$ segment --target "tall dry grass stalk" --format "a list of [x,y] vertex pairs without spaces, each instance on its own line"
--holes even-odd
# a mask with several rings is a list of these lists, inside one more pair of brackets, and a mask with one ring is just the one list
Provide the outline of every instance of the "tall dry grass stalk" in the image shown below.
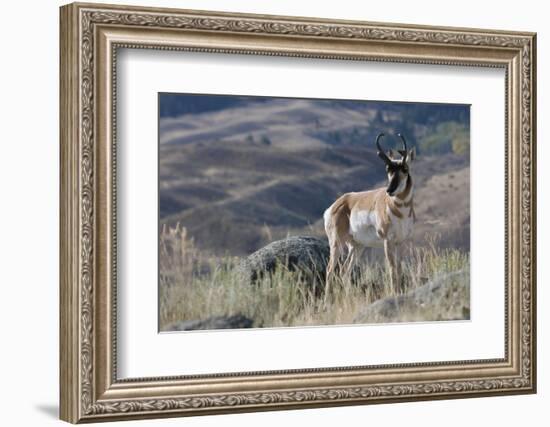
[[393,296],[419,286],[438,275],[469,268],[469,254],[454,250],[438,250],[436,239],[430,239],[425,247],[409,247],[402,262],[403,281],[399,289],[392,289],[386,269],[382,263],[364,262],[354,270],[353,274],[337,278],[326,301],[318,296],[318,292],[303,285],[300,271],[290,271],[282,265],[273,273],[262,278],[252,285],[242,278],[236,269],[238,259],[230,256],[215,258],[206,256],[197,249],[184,228],[178,225],[174,228],[164,227],[160,235],[160,316],[161,330],[176,321],[202,319],[212,316],[242,314],[252,319],[255,327],[269,327],[344,324],[352,323],[359,309],[383,297]]

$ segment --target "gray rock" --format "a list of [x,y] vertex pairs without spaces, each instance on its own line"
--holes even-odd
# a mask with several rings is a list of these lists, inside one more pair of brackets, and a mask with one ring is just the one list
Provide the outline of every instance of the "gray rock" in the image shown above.
[[191,320],[172,323],[163,331],[180,331],[201,330],[224,329],[232,329],[251,328],[253,324],[253,320],[240,314],[229,316],[215,316],[200,320]]
[[308,286],[323,287],[327,263],[329,258],[329,247],[327,242],[318,238],[306,236],[292,236],[272,243],[258,250],[242,260],[238,266],[238,270],[243,279],[252,283],[267,273],[271,273],[275,271],[276,267],[282,265],[292,271],[300,270],[303,274],[302,279]]
[[383,323],[417,321],[458,320],[468,320],[470,316],[470,278],[469,269],[447,274],[437,277],[431,281],[402,295],[394,297],[388,297],[377,301],[360,310],[354,319],[354,323]]

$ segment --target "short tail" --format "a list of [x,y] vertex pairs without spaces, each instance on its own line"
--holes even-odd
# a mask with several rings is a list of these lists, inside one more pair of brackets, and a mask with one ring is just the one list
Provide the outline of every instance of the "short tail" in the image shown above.
[[350,211],[347,201],[343,198],[339,199],[324,212],[324,219],[325,231],[330,242],[336,243],[340,245],[345,243],[344,237],[348,235],[349,231]]

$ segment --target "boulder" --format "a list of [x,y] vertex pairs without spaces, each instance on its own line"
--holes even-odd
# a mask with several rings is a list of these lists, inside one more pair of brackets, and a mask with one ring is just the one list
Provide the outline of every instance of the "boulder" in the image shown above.
[[353,323],[386,323],[420,321],[461,320],[470,320],[470,278],[469,269],[438,276],[429,282],[402,295],[384,298],[373,303],[359,310]]
[[253,320],[241,314],[229,316],[215,316],[204,319],[183,321],[173,323],[163,330],[165,331],[179,331],[202,330],[225,329],[234,329],[251,328],[253,324]]
[[303,236],[292,236],[272,243],[258,250],[247,257],[242,259],[238,267],[238,270],[243,279],[252,283],[266,274],[273,273],[278,266],[283,266],[292,271],[301,271],[303,282],[310,286],[324,286],[324,281],[327,263],[329,258],[329,247],[326,241],[315,237]]

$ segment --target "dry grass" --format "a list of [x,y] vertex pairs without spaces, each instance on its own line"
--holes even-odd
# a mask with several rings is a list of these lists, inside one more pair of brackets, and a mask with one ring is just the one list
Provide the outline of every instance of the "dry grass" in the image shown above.
[[408,248],[408,254],[402,262],[403,282],[399,289],[391,289],[385,267],[379,263],[364,263],[356,269],[353,279],[346,277],[337,279],[326,301],[312,290],[300,284],[300,273],[282,267],[253,285],[242,279],[235,268],[239,259],[234,257],[209,257],[197,250],[192,239],[188,238],[185,228],[163,228],[160,240],[160,313],[161,331],[174,322],[199,319],[215,316],[241,314],[253,319],[255,327],[301,326],[351,323],[359,309],[383,297],[394,296],[421,285],[437,275],[468,268],[470,255],[456,250],[439,250],[433,238],[425,248]]

